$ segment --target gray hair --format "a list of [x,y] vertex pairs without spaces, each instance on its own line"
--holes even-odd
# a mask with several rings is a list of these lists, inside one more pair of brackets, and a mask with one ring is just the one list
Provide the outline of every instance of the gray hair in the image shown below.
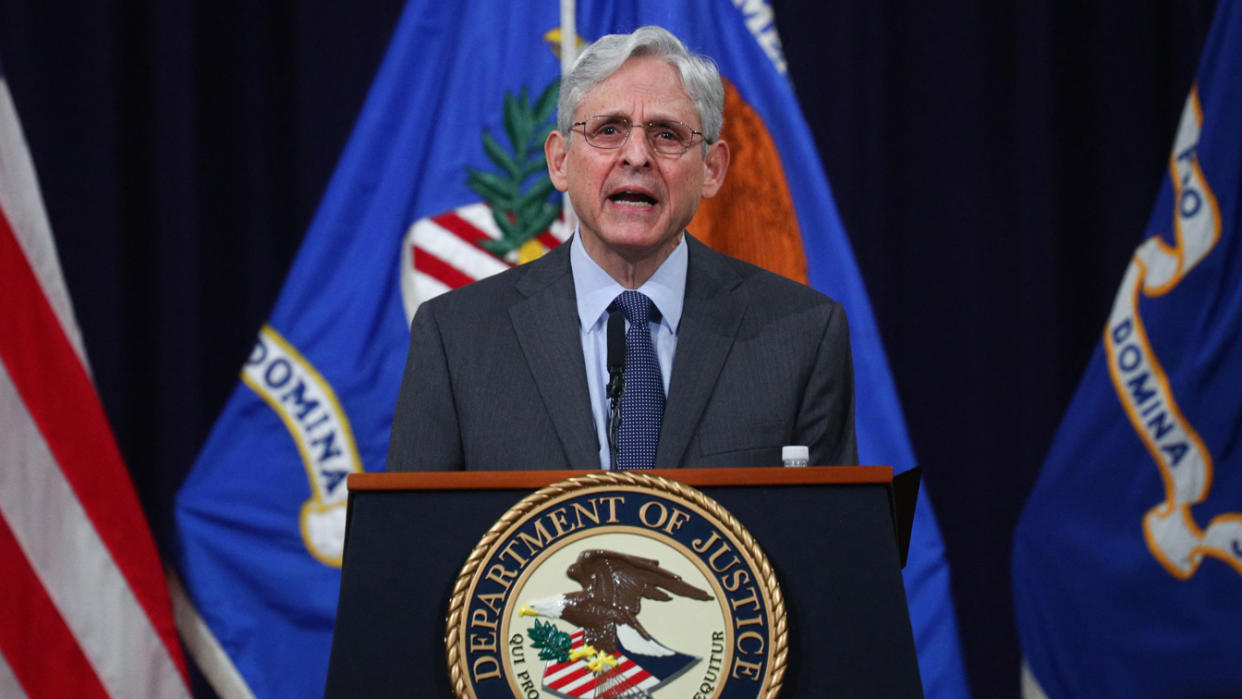
[[572,69],[562,80],[558,101],[558,130],[570,138],[574,114],[587,92],[619,70],[628,59],[647,56],[663,60],[677,69],[684,88],[698,112],[705,141],[710,144],[719,138],[723,121],[724,88],[717,67],[711,58],[689,52],[677,37],[659,26],[644,26],[629,34],[613,34],[602,37],[586,48],[576,60]]

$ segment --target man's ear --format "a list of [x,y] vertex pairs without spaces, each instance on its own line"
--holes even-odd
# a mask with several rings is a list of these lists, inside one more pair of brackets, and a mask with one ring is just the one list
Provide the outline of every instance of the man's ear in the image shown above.
[[727,141],[717,140],[708,147],[704,162],[705,174],[702,191],[702,199],[710,198],[716,195],[723,185],[731,156]]
[[556,189],[562,192],[567,191],[568,183],[568,177],[565,168],[569,145],[565,136],[558,130],[554,129],[545,140],[545,156],[550,179]]

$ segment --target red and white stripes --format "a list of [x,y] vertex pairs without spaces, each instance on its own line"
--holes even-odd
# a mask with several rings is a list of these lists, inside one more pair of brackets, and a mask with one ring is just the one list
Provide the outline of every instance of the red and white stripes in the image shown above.
[[28,154],[5,82],[0,78],[0,582],[0,696],[169,697],[189,695],[160,561],[128,474],[95,391]]
[[[510,268],[517,259],[516,253],[509,261],[500,259],[480,246],[483,241],[502,238],[501,230],[494,220],[491,207],[484,203],[475,203],[418,220],[409,228],[403,242],[401,261],[401,289],[408,322],[420,304],[445,292]],[[560,216],[546,230],[534,236],[544,251],[554,248],[569,238],[573,231]]]
[[[543,686],[558,695],[575,699],[589,699],[595,697],[621,696],[628,690],[635,688],[649,690],[660,684],[659,680],[624,655],[618,654],[616,666],[598,676],[588,668],[585,660],[573,660],[562,663],[550,662],[546,665],[543,677]],[[575,649],[583,645],[584,632],[579,628],[571,634],[571,647]]]

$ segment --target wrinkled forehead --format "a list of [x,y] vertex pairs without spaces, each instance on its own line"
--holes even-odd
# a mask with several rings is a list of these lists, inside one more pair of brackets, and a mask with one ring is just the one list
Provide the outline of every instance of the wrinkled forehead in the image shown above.
[[662,59],[649,56],[630,57],[615,71],[584,94],[574,115],[577,121],[594,116],[612,116],[623,117],[636,122],[646,122],[656,120],[688,122],[693,124],[699,121],[697,110],[692,99],[685,88],[679,71],[674,65]]

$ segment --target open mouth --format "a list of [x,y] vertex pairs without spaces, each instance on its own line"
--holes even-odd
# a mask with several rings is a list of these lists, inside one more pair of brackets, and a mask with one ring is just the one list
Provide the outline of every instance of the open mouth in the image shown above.
[[640,208],[645,208],[654,206],[657,203],[655,198],[641,191],[627,190],[623,190],[613,193],[608,197],[609,201],[625,206]]

